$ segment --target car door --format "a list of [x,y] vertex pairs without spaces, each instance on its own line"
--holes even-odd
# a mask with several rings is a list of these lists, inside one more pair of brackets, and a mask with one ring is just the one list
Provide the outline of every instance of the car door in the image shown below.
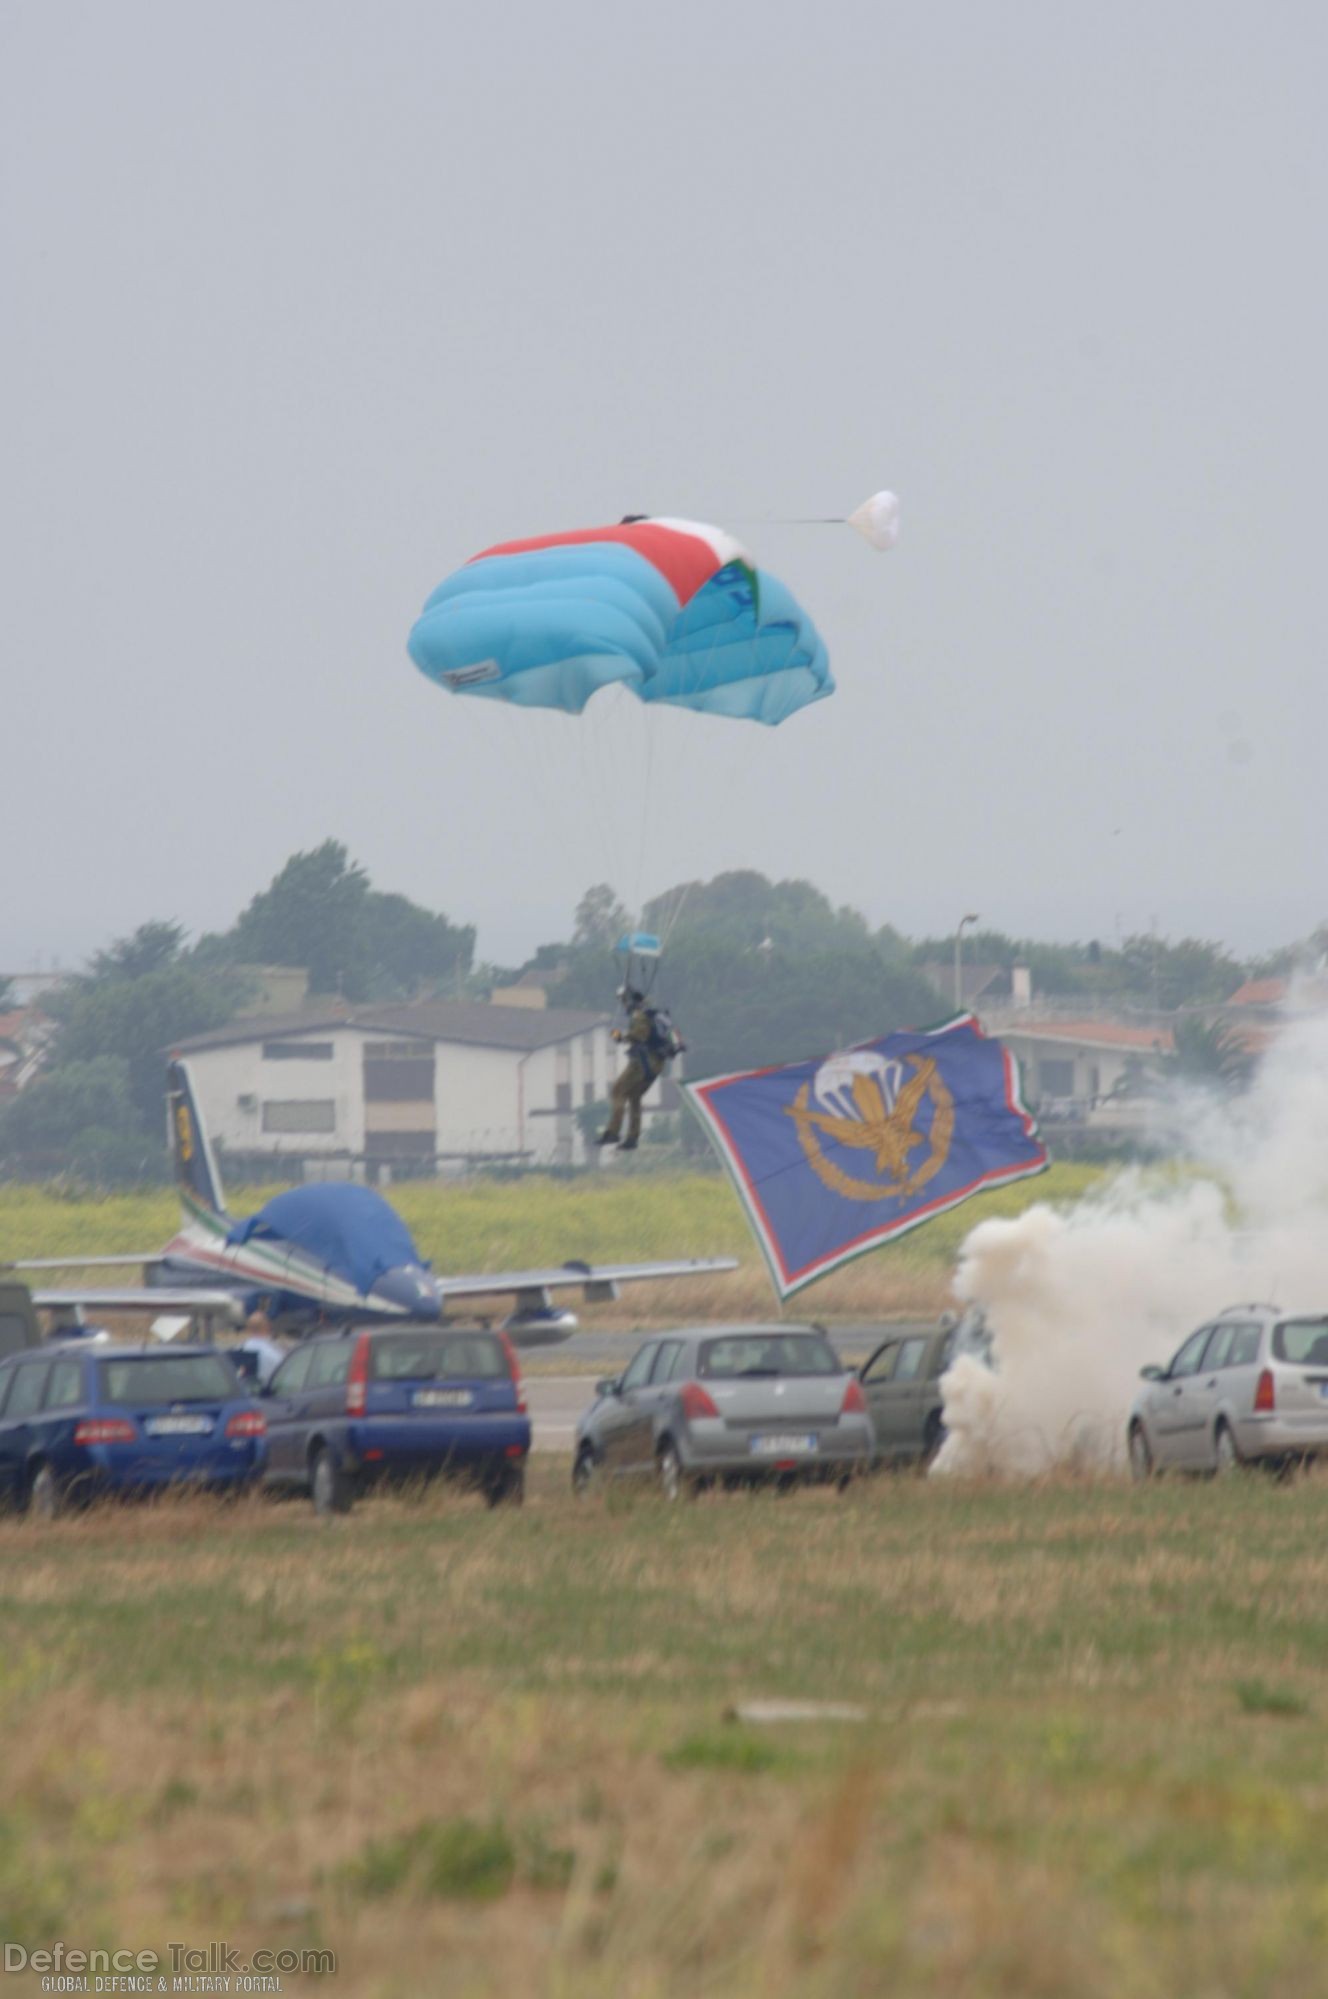
[[11,1424],[6,1415],[6,1406],[16,1373],[15,1367],[0,1368],[0,1504],[11,1505],[18,1489],[22,1458],[17,1448],[16,1431],[24,1427]]
[[69,1473],[78,1461],[73,1451],[73,1435],[78,1417],[86,1412],[85,1359],[82,1354],[66,1354],[57,1358],[52,1365],[44,1391],[41,1411],[34,1421],[37,1426],[42,1453],[61,1474]]
[[931,1390],[925,1376],[925,1361],[929,1344],[928,1336],[909,1336],[901,1340],[887,1393],[888,1446],[892,1456],[905,1457],[920,1454],[925,1410]]
[[1193,1382],[1186,1391],[1197,1432],[1196,1457],[1211,1470],[1215,1463],[1213,1444],[1217,1419],[1221,1404],[1224,1376],[1237,1327],[1234,1322],[1222,1322],[1215,1326],[1203,1350]]
[[676,1395],[675,1379],[683,1351],[683,1343],[679,1338],[659,1341],[648,1380],[633,1391],[635,1405],[633,1423],[629,1432],[630,1462],[623,1468],[635,1471],[653,1470],[660,1420]]
[[12,1385],[5,1406],[4,1423],[6,1455],[12,1460],[12,1492],[22,1501],[27,1474],[26,1468],[37,1438],[35,1423],[38,1417],[50,1368],[49,1358],[19,1361],[14,1367]]
[[901,1341],[895,1337],[884,1341],[871,1356],[861,1371],[861,1379],[874,1429],[878,1457],[885,1458],[894,1456],[896,1447],[892,1440],[892,1416],[891,1383]]
[[1159,1468],[1193,1465],[1200,1460],[1203,1449],[1204,1398],[1197,1381],[1200,1362],[1214,1330],[1210,1324],[1194,1332],[1175,1355],[1164,1377],[1154,1385],[1150,1398],[1156,1462]]
[[339,1430],[345,1418],[348,1374],[356,1339],[353,1335],[342,1339],[322,1341],[313,1348],[309,1371],[304,1382],[304,1400],[307,1406],[309,1434],[318,1433],[325,1436]]
[[1221,1375],[1219,1389],[1219,1412],[1231,1422],[1238,1450],[1247,1455],[1256,1448],[1258,1425],[1253,1421],[1258,1379],[1262,1371],[1263,1327],[1258,1321],[1236,1323]]
[[297,1348],[275,1373],[265,1393],[263,1407],[268,1426],[267,1475],[278,1482],[296,1478],[303,1474],[305,1462],[305,1441],[308,1425],[307,1379],[316,1349],[312,1344]]
[[650,1407],[646,1395],[659,1344],[653,1340],[641,1348],[621,1377],[617,1394],[609,1398],[599,1427],[603,1463],[614,1474],[629,1472],[651,1458],[650,1437]]

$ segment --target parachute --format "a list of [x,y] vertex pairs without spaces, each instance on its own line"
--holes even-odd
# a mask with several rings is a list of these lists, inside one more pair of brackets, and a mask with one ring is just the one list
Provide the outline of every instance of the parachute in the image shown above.
[[[580,716],[604,689],[614,687],[636,699],[606,698],[576,731],[586,805],[598,815],[627,759],[601,756],[599,774],[588,770],[614,722],[627,721],[647,739],[630,767],[640,771],[640,836],[634,909],[640,908],[656,742],[671,731],[648,711],[666,706],[774,726],[836,691],[827,650],[810,617],[784,583],[758,566],[743,545],[724,529],[687,519],[633,515],[611,525],[508,541],[485,549],[444,579],[429,597],[408,638],[409,655],[423,674],[447,692],[470,699]],[[616,953],[627,985],[648,994],[688,893],[684,887],[659,938],[637,931],[622,940]],[[781,525],[850,525],[876,550],[891,549],[898,538],[898,500],[883,490],[847,516],[783,521]],[[625,841],[607,841],[606,876],[620,864]],[[532,784],[541,784],[547,759],[530,754]],[[688,790],[695,790],[695,739],[688,743]],[[654,792],[668,799],[667,773],[654,771]],[[550,824],[565,819],[561,799],[550,808]],[[673,800],[671,843],[683,824]]]
[[814,624],[784,584],[756,566],[741,545],[721,529],[686,520],[645,517],[612,525],[505,543],[485,550],[444,580],[429,598],[409,637],[409,654],[425,676],[455,694],[579,714],[602,687],[621,683],[646,704],[663,703],[773,726],[835,690],[828,655]]

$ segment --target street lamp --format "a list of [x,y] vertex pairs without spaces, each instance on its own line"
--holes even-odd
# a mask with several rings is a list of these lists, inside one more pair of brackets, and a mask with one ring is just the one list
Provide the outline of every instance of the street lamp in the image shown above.
[[954,944],[954,1004],[957,1012],[962,1008],[962,941],[965,930],[979,921],[979,914],[971,913],[963,916],[956,930]]

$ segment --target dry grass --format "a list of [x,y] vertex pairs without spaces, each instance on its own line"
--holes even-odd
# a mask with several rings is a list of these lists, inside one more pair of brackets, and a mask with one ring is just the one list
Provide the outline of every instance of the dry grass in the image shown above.
[[[0,1528],[0,1725],[6,1785],[0,1828],[0,1933],[14,1940],[137,1948],[223,1937],[243,1950],[325,1944],[339,1953],[339,1994],[746,1995],[1111,1995],[1319,1990],[1328,1901],[1320,1881],[1328,1802],[1318,1740],[1327,1703],[1328,1480],[1130,1487],[1063,1479],[1020,1491],[895,1478],[837,1495],[718,1497],[670,1510],[647,1498],[573,1504],[557,1462],[541,1464],[523,1514],[492,1514],[461,1494],[372,1503],[326,1528],[302,1505],[180,1503]],[[870,1710],[865,1726],[747,1729],[722,1719],[734,1700],[759,1695],[857,1700]]]

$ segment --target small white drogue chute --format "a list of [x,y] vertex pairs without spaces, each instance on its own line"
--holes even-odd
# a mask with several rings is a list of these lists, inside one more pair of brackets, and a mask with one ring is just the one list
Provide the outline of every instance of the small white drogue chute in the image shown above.
[[892,550],[898,542],[900,529],[900,504],[897,495],[888,490],[881,490],[865,500],[847,517],[847,521],[874,548],[882,552]]

